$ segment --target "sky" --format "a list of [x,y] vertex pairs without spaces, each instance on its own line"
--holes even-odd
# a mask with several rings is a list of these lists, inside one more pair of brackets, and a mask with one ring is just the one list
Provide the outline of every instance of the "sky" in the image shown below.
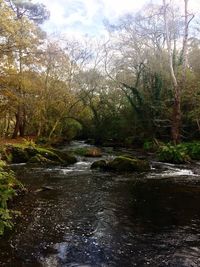
[[[44,30],[51,34],[52,33],[60,33],[73,36],[78,37],[85,35],[92,36],[96,36],[100,37],[105,35],[104,21],[108,20],[112,22],[116,20],[121,16],[125,15],[126,13],[135,12],[137,11],[150,2],[155,3],[162,3],[162,0],[33,0],[33,2],[39,2],[45,4],[49,10],[51,15],[49,20],[45,22],[43,26]],[[196,13],[200,8],[200,0],[189,0],[189,7],[192,12]],[[179,5],[185,1],[182,0],[173,0]]]

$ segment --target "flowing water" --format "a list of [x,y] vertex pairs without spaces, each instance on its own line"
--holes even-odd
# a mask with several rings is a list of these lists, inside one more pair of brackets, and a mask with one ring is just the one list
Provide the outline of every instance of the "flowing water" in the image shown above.
[[[143,267],[147,266],[156,267],[200,267],[200,177],[199,172],[200,166],[177,166],[166,164],[154,163],[151,171],[144,174],[135,173],[131,174],[120,174],[106,173],[90,170],[91,163],[95,159],[87,158],[80,158],[78,163],[67,168],[56,167],[48,168],[29,168],[24,165],[14,167],[21,180],[29,189],[30,193],[19,199],[15,208],[22,212],[22,216],[14,230],[10,235],[6,235],[0,242],[0,266],[17,267],[41,266],[48,267],[129,267],[136,266]],[[74,147],[83,146],[83,143],[73,143]],[[105,153],[104,157],[112,157]]]

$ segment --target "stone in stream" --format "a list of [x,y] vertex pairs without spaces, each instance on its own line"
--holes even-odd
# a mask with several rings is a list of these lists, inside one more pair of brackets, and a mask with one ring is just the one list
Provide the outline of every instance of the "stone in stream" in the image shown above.
[[141,172],[150,170],[150,165],[148,161],[143,159],[133,158],[135,157],[122,156],[118,156],[120,157],[117,157],[113,160],[109,162],[108,163],[108,169],[112,170],[110,171],[125,172],[139,171]]
[[98,160],[100,161],[96,161],[92,163],[91,168],[92,169],[102,169],[102,170],[106,169],[107,165],[107,164],[105,160]]
[[100,169],[109,171],[120,172],[129,172],[138,171],[142,172],[150,170],[150,165],[148,161],[144,159],[140,159],[133,157],[123,156],[119,156],[115,158],[115,159],[108,162],[107,162],[103,160],[94,162],[91,166],[91,169]]
[[86,151],[85,156],[88,157],[102,157],[102,152],[99,148],[93,147],[95,148],[90,148]]
[[74,150],[72,150],[73,153],[80,156],[89,157],[102,157],[102,152],[100,148],[94,147],[80,147],[82,148],[78,148]]
[[72,164],[73,164],[77,162],[77,158],[75,156],[71,155],[68,153],[64,151],[62,151],[55,149],[51,149],[51,151],[55,153],[63,162],[63,164],[69,164],[67,165]]

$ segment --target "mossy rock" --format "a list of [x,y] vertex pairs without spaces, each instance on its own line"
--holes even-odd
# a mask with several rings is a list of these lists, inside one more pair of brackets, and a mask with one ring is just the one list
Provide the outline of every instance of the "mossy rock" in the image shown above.
[[38,150],[34,147],[28,146],[30,147],[25,147],[24,149],[28,155],[29,159],[32,157],[37,155],[38,154]]
[[58,162],[63,163],[63,160],[54,152],[52,150],[40,147],[36,147],[37,153],[38,154],[39,154],[48,159],[52,161],[54,161]]
[[9,163],[24,163],[28,162],[29,158],[28,154],[27,153],[24,148],[23,148],[16,146],[6,146],[4,150],[4,154],[2,158]]
[[69,164],[67,165],[72,164],[73,164],[77,162],[77,158],[74,156],[66,152],[54,149],[50,150],[57,155],[62,161],[64,164]]
[[91,168],[92,169],[100,169],[105,170],[107,167],[107,162],[104,160],[98,160],[100,161],[96,161],[92,163]]
[[[29,163],[33,160],[35,160],[38,165],[40,161],[43,164],[45,161],[45,159],[49,160],[49,163],[53,162],[57,164],[68,165],[73,164],[77,162],[77,159],[73,156],[65,152],[63,152],[59,150],[48,148],[44,148],[39,146],[33,145],[35,146],[16,144],[18,145],[10,145],[1,147],[1,159],[6,161],[8,163]],[[39,155],[41,156],[39,159]],[[48,163],[47,160],[46,163]]]
[[54,165],[59,164],[55,161],[50,160],[45,157],[41,156],[43,155],[38,154],[34,156],[29,160],[28,164],[29,162],[29,164],[44,165]]
[[117,157],[113,160],[107,163],[108,170],[119,172],[126,172],[139,171],[141,172],[150,170],[150,165],[148,161],[147,160],[143,160],[131,157],[132,158],[128,157],[118,156],[120,157]]

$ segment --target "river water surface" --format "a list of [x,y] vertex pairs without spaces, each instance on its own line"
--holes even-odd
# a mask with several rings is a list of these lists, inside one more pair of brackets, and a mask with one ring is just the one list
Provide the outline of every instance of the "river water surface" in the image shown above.
[[[32,168],[24,166],[15,166],[16,174],[31,192],[18,200],[16,209],[22,211],[22,216],[13,232],[0,241],[0,266],[17,267],[41,266],[48,267],[128,267],[136,266],[141,267],[196,267],[200,266],[200,166],[178,166],[153,162],[151,172],[143,174],[136,173],[130,174],[120,174],[106,173],[90,170],[91,162],[95,160],[91,158],[80,158],[78,164],[65,168],[58,167],[48,168]],[[41,190],[43,186],[48,186],[50,190]],[[83,143],[73,143],[75,148]],[[104,157],[111,157],[110,154],[105,153]]]

